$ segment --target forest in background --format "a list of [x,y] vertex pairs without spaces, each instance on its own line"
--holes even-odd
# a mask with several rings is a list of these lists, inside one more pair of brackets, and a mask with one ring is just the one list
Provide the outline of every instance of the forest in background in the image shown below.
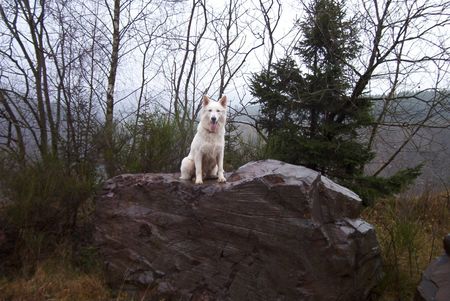
[[[334,179],[348,183],[405,188],[399,177],[381,184],[372,179],[389,179],[409,168],[422,167],[414,188],[420,187],[420,193],[437,193],[435,200],[449,198],[449,130],[450,124],[448,31],[450,23],[450,1],[378,1],[374,0],[330,1],[230,0],[217,3],[204,0],[180,1],[141,0],[87,1],[71,0],[8,0],[0,3],[0,171],[1,179],[0,220],[6,220],[20,231],[20,239],[15,256],[0,268],[8,275],[33,275],[41,260],[56,252],[68,252],[64,256],[74,269],[96,270],[95,253],[81,237],[92,209],[92,196],[106,178],[125,172],[176,172],[183,157],[187,154],[195,130],[203,94],[217,99],[224,94],[230,99],[226,143],[226,171],[230,171],[251,160],[276,158],[313,167]],[[286,154],[319,153],[325,157],[331,157],[320,143],[304,151],[305,140],[328,138],[331,149],[337,150],[335,142],[347,142],[368,154],[359,161],[327,170],[327,166],[336,161],[324,162],[318,155],[309,159],[286,157]],[[320,19],[326,24],[332,20],[341,31],[333,32],[328,44],[313,37],[325,29],[312,21],[321,3],[340,8]],[[274,148],[280,138],[298,137],[286,149]],[[325,121],[312,136],[312,116]],[[258,75],[264,89],[255,89]],[[343,103],[331,111],[329,103]],[[419,174],[415,169],[407,183]],[[440,231],[433,230],[431,236],[434,240]],[[330,102],[316,106],[324,97]],[[356,104],[364,104],[360,115]],[[363,152],[353,150],[349,157]]]

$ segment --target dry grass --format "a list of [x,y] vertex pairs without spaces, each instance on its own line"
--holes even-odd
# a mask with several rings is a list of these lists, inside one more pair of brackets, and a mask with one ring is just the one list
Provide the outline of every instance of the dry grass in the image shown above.
[[31,278],[20,277],[12,281],[0,281],[0,300],[23,301],[57,300],[64,301],[75,300],[79,301],[88,300],[106,300],[110,299],[110,293],[100,274],[96,273],[89,274],[76,271],[73,267],[67,265],[59,261],[50,260],[44,263],[39,264]]
[[445,235],[450,232],[450,200],[447,195],[435,196],[425,195],[419,198],[402,198],[379,201],[374,207],[368,208],[363,212],[363,218],[375,226],[378,239],[382,249],[384,277],[378,288],[379,300],[412,300],[422,272],[435,257],[443,254],[442,240]]

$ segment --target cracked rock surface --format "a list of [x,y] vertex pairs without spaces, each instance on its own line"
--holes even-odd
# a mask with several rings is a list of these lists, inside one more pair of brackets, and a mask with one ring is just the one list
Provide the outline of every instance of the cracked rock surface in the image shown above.
[[134,292],[143,300],[366,300],[380,276],[381,260],[379,246],[372,226],[359,218],[362,202],[356,194],[309,169],[272,160],[249,162],[227,177],[227,183],[219,184],[212,180],[200,185],[178,180],[179,174],[128,174],[115,177],[106,182],[103,191],[96,197],[96,205],[94,238],[107,271],[108,282],[115,288]]

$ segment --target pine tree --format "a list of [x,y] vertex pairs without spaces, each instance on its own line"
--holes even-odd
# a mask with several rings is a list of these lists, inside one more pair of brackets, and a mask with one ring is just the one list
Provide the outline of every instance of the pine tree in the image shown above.
[[343,3],[332,0],[313,0],[308,9],[306,20],[298,24],[304,38],[297,43],[296,50],[301,63],[300,68],[292,57],[287,57],[273,64],[269,69],[253,75],[251,83],[251,90],[261,107],[261,116],[259,122],[268,135],[267,156],[295,164],[301,164],[319,171],[331,178],[359,192],[370,201],[377,196],[396,192],[418,175],[418,169],[408,170],[390,180],[363,176],[364,166],[375,156],[367,147],[363,138],[364,128],[372,122],[370,99],[362,97],[352,101],[349,96],[352,88],[350,61],[357,57],[360,47],[358,42],[356,26],[352,20],[347,19]]
[[299,25],[304,37],[298,44],[296,49],[302,61],[302,67],[307,70],[304,75],[292,58],[286,58],[276,63],[271,69],[253,77],[252,86],[253,95],[259,99],[262,107],[261,126],[266,129],[269,137],[269,153],[281,159],[297,164],[302,164],[322,172],[333,178],[350,178],[362,169],[365,163],[374,156],[358,138],[358,131],[370,121],[370,102],[366,99],[359,99],[356,103],[352,103],[347,95],[351,85],[348,75],[347,62],[356,57],[359,49],[353,22],[345,20],[345,14],[341,4],[331,0],[315,0],[310,6],[306,20]]

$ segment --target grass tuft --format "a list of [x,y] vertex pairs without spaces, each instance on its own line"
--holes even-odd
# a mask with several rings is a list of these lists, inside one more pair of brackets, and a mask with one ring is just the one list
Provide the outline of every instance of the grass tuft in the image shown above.
[[426,267],[434,258],[443,254],[442,240],[445,235],[450,232],[450,209],[447,196],[436,196],[424,195],[418,198],[395,198],[379,201],[372,207],[367,207],[363,213],[363,218],[374,225],[382,251],[384,276],[377,288],[376,292],[379,296],[379,300],[413,300],[416,288],[421,278],[421,274]]

